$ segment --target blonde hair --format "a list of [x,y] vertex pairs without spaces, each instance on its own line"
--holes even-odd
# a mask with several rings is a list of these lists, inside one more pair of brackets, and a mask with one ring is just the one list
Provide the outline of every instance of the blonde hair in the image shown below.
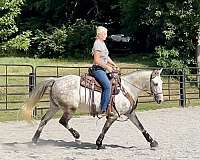
[[106,32],[107,32],[107,28],[106,28],[102,26],[98,26],[96,30],[96,37],[98,37],[101,33]]

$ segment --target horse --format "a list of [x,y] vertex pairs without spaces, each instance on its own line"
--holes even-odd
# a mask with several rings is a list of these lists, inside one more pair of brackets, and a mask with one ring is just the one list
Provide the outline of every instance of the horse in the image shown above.
[[[56,78],[48,78],[44,80],[38,85],[34,88],[31,95],[24,104],[22,108],[22,112],[25,120],[32,121],[33,117],[33,110],[36,104],[42,97],[47,89],[49,87],[49,92],[50,106],[46,113],[41,119],[40,123],[32,139],[32,143],[36,144],[44,127],[47,123],[54,115],[57,111],[61,109],[63,110],[63,114],[59,121],[60,125],[61,124],[72,134],[76,141],[80,141],[80,135],[78,131],[69,126],[69,121],[73,116],[80,104],[84,104],[88,105],[89,102],[87,100],[90,94],[89,89],[80,86],[80,76],[74,75],[67,75],[62,77]],[[163,98],[162,85],[163,82],[160,75],[163,69],[156,69],[154,70],[141,70],[129,73],[121,76],[121,84],[129,94],[136,103],[138,98],[138,97],[141,92],[145,91],[152,95],[153,95],[155,102],[159,103],[163,102]],[[136,104],[133,105],[124,95],[121,90],[115,97],[115,107],[118,114],[115,113],[113,116],[108,116],[100,134],[99,135],[96,141],[97,149],[99,149],[103,147],[102,143],[105,135],[108,130],[113,123],[122,115],[126,117],[141,131],[146,141],[150,143],[150,147],[158,147],[158,142],[152,138],[142,125],[137,116],[135,111],[136,107]],[[94,91],[95,103],[100,104],[101,93]],[[97,105],[97,110],[101,107]]]

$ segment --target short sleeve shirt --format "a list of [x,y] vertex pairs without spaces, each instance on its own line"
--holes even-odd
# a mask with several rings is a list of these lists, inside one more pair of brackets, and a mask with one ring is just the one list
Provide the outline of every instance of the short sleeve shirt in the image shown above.
[[97,39],[98,40],[95,40],[92,50],[92,53],[94,53],[94,51],[101,51],[98,53],[102,54],[100,55],[101,61],[101,63],[106,64],[107,64],[109,52],[104,42]]

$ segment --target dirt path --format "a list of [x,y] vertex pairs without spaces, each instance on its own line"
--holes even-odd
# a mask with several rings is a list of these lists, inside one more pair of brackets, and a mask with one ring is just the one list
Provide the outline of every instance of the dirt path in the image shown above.
[[178,108],[164,109],[142,112],[137,113],[140,120],[152,137],[159,142],[159,147],[155,149],[151,149],[148,143],[147,143],[138,129],[129,122],[115,122],[108,132],[103,142],[106,148],[101,150],[96,150],[95,142],[106,119],[97,121],[97,119],[90,117],[85,117],[75,118],[71,120],[71,126],[77,130],[78,130],[81,135],[82,144],[75,143],[73,138],[67,130],[58,123],[58,119],[51,120],[43,131],[38,144],[34,146],[31,142],[31,139],[38,125],[32,126],[23,122],[14,122],[0,123],[0,159],[5,160],[82,160],[200,160],[200,107],[184,108]]

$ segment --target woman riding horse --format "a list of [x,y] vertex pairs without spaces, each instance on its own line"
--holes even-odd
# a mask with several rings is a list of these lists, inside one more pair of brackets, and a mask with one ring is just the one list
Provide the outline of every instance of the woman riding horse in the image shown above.
[[[117,66],[108,55],[109,53],[107,48],[104,42],[105,39],[106,41],[107,34],[107,30],[105,27],[101,26],[98,26],[96,32],[96,39],[94,43],[92,51],[93,59],[92,73],[96,80],[98,81],[102,88],[101,100],[100,104],[101,112],[98,114],[102,116],[107,115],[111,94],[111,86],[110,81],[107,75],[107,71],[111,73],[113,71],[113,67],[118,68]],[[109,115],[114,115],[114,113],[110,112],[109,111]]]
[[[50,106],[47,112],[42,118],[37,130],[34,135],[32,139],[33,143],[37,143],[37,142],[44,127],[47,123],[59,109],[63,109],[63,114],[59,122],[67,129],[68,129],[75,139],[79,141],[80,135],[76,130],[69,126],[69,121],[73,116],[80,104],[84,104],[89,105],[88,102],[85,102],[85,99],[89,99],[90,93],[89,89],[84,89],[86,88],[80,86],[80,76],[74,75],[68,75],[63,77],[57,78],[49,78],[41,82],[41,84],[36,86],[31,95],[24,105],[23,109],[23,113],[26,120],[31,120],[33,115],[32,116],[33,110],[36,104],[42,97],[47,89],[48,87],[50,90],[49,96],[50,100]],[[162,85],[162,81],[160,76],[161,70],[150,70],[148,71],[140,71],[132,72],[128,74],[121,77],[121,84],[134,100],[136,102],[140,93],[143,91],[147,92],[147,90],[151,92],[149,94],[154,95],[154,99],[157,103],[161,103],[163,100]],[[141,132],[151,147],[156,147],[158,144],[149,134],[145,129],[139,120],[135,112],[136,106],[131,104],[129,100],[125,97],[122,89],[115,97],[115,106],[120,116],[125,115]],[[101,148],[104,137],[107,132],[112,124],[119,118],[118,113],[113,116],[108,116],[104,126],[99,136],[96,141],[97,149]],[[101,96],[100,92],[95,91],[95,102],[100,105],[100,100]]]

